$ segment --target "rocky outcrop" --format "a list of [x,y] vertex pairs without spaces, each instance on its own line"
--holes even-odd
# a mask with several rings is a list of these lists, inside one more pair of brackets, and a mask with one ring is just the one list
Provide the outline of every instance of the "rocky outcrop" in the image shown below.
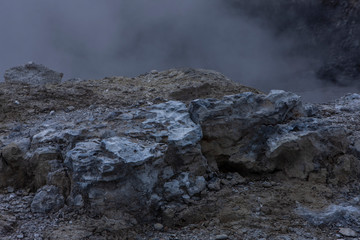
[[301,116],[303,111],[300,99],[297,95],[281,91],[273,91],[266,95],[261,95],[250,93],[228,96],[224,97],[222,100],[208,99],[202,99],[193,101],[190,106],[191,118],[197,123],[201,125],[203,133],[202,148],[203,152],[214,168],[221,167],[234,167],[241,171],[246,171],[246,170],[258,172],[274,171],[276,168],[276,163],[270,160],[263,154],[266,150],[268,137],[276,133],[276,129],[279,124],[284,124],[297,117]]
[[[30,141],[26,138],[16,138],[1,149],[2,159],[2,176],[4,186],[24,187],[29,186],[36,189],[49,185],[53,188],[58,188],[71,206],[88,206],[103,214],[115,217],[114,208],[119,210],[124,209],[134,214],[138,212],[144,215],[159,207],[167,201],[179,201],[183,203],[205,190],[209,172],[228,171],[236,171],[243,175],[254,173],[267,173],[281,171],[289,177],[324,182],[331,181],[345,183],[359,174],[356,167],[359,163],[351,145],[346,123],[334,125],[330,118],[317,118],[314,112],[313,106],[303,106],[299,96],[283,91],[271,91],[268,95],[251,93],[245,93],[227,96],[220,100],[212,99],[200,99],[192,101],[188,109],[184,103],[173,101],[139,108],[115,109],[105,113],[102,109],[82,110],[52,115],[46,122],[45,127],[36,124],[29,129],[33,134]],[[339,100],[336,108],[341,112],[355,111],[357,95],[352,95]],[[59,126],[59,119],[65,124]],[[41,197],[44,191],[38,193]]]
[[[323,190],[317,200],[325,208],[324,197],[329,198],[333,196],[328,186],[341,187],[357,183],[359,177],[360,137],[358,127],[360,95],[352,94],[328,104],[304,104],[298,95],[276,89],[267,94],[256,92],[240,92],[217,98],[204,98],[191,100],[192,96],[217,96],[212,84],[206,82],[206,77],[219,78],[218,86],[233,88],[228,79],[221,80],[218,74],[205,71],[185,72],[178,70],[165,85],[166,89],[176,77],[186,76],[183,88],[167,93],[166,97],[180,98],[185,90],[190,93],[181,101],[165,99],[161,94],[153,101],[137,99],[134,104],[106,105],[104,98],[88,106],[74,103],[71,107],[51,109],[46,113],[30,117],[25,121],[20,117],[18,122],[3,121],[0,127],[0,183],[9,195],[0,196],[5,203],[14,205],[18,202],[24,202],[22,209],[30,208],[25,214],[36,217],[42,214],[54,214],[67,211],[83,212],[88,216],[107,219],[106,224],[124,219],[132,225],[157,221],[168,227],[185,225],[205,221],[210,218],[225,224],[242,218],[245,222],[259,220],[258,216],[266,216],[281,209],[271,209],[267,206],[279,192],[288,199],[286,212],[292,210],[294,215],[313,223],[332,224],[338,217],[323,221],[323,216],[307,208],[306,203],[311,202],[314,185]],[[144,83],[161,82],[160,76],[169,76],[169,72],[163,73],[153,72],[138,78]],[[78,84],[82,92],[88,92],[88,81],[67,84]],[[191,87],[189,77],[203,76],[202,80]],[[16,227],[13,223],[1,223],[4,232]],[[295,191],[293,186],[281,187],[288,181],[304,188]],[[293,206],[299,200],[305,207]],[[74,89],[71,96],[80,96]],[[88,230],[82,230],[82,234],[88,234]],[[60,100],[54,95],[54,102]],[[164,88],[157,91],[165,93]]]
[[190,106],[190,111],[192,119],[201,125],[203,132],[203,138],[201,142],[203,153],[215,170],[219,166],[221,170],[230,171],[237,171],[243,174],[282,171],[290,177],[326,182],[330,176],[336,181],[347,182],[351,176],[357,178],[360,172],[356,170],[358,165],[357,154],[350,154],[352,143],[349,134],[354,126],[343,118],[341,123],[334,124],[334,118],[339,121],[340,117],[345,118],[346,112],[353,114],[358,111],[353,107],[357,106],[354,99],[358,99],[357,95],[348,96],[337,101],[340,116],[329,118],[323,117],[319,114],[315,116],[311,105],[303,106],[298,96],[282,91],[271,91],[268,96],[249,93],[229,96],[221,100],[209,99],[193,101]]
[[48,68],[43,65],[30,62],[22,66],[14,67],[9,69],[5,72],[4,79],[5,77],[5,82],[10,83],[24,83],[28,84],[37,85],[53,83],[60,83],[63,76],[63,74],[52,70]]
[[[33,126],[30,131],[35,132],[31,137],[31,142],[21,148],[16,140],[8,144],[1,150],[3,163],[7,167],[2,169],[1,176],[7,180],[6,184],[17,188],[29,186],[36,189],[49,185],[53,188],[58,187],[70,205],[83,206],[84,202],[93,209],[102,213],[109,210],[109,214],[114,215],[114,208],[126,209],[134,213],[139,211],[143,216],[149,206],[159,204],[168,191],[167,187],[181,174],[185,174],[187,179],[185,184],[189,195],[193,196],[203,190],[206,184],[203,176],[207,170],[207,163],[201,152],[200,143],[202,136],[201,128],[191,120],[186,105],[180,102],[172,101],[165,103],[123,111],[111,111],[104,115],[99,108],[96,112],[83,110],[55,116],[49,120],[46,127]],[[84,114],[89,114],[97,124],[90,125],[86,117],[82,123],[74,123],[72,119],[77,119]],[[67,122],[64,126],[59,126],[57,121],[61,118]],[[46,191],[41,190],[35,197],[40,196],[42,200]],[[35,204],[36,212],[40,212],[41,204]],[[43,212],[51,211],[47,208]],[[8,177],[13,174],[13,178]]]

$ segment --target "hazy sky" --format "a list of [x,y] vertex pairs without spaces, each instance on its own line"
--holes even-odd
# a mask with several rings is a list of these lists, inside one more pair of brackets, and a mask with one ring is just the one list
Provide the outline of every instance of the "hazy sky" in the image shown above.
[[226,0],[150,0],[64,0],[60,1],[42,0],[0,0],[0,75],[8,68],[23,64],[29,61],[40,63],[65,74],[64,78],[100,78],[113,75],[134,76],[154,69],[161,70],[177,67],[207,68],[216,70],[241,83],[265,90],[274,88],[289,89],[311,89],[319,84],[314,78],[314,71],[318,63],[317,56],[303,58],[291,52],[296,43],[293,39],[280,38],[271,31],[254,20],[242,15],[229,14]]

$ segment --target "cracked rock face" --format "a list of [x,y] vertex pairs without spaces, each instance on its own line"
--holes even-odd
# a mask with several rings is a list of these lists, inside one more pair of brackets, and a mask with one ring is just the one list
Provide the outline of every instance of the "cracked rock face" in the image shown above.
[[[354,177],[358,176],[358,171],[354,171],[359,164],[355,155],[347,154],[351,145],[349,130],[352,126],[350,123],[334,124],[334,119],[325,118],[321,116],[315,116],[312,105],[304,107],[297,95],[282,91],[272,91],[267,95],[249,93],[227,96],[220,100],[212,99],[201,99],[193,101],[190,106],[191,118],[203,128],[203,139],[201,140],[202,152],[214,169],[237,171],[243,174],[282,171],[289,177],[326,182],[329,175],[337,181],[346,182],[348,178],[343,176],[345,172]],[[351,113],[356,112],[358,95],[351,95],[338,100],[335,107],[342,114],[346,112]]]
[[190,106],[191,118],[197,123],[201,125],[204,136],[201,143],[203,152],[213,168],[221,167],[234,167],[240,171],[264,172],[276,170],[276,163],[268,160],[263,154],[267,147],[267,138],[276,133],[278,125],[286,123],[298,117],[302,116],[304,111],[299,96],[294,94],[282,91],[273,91],[266,95],[249,93],[227,96],[221,100],[209,99],[202,99],[193,101]]
[[[317,108],[308,105],[304,106],[297,95],[277,90],[265,95],[250,92],[226,96],[220,100],[212,99],[200,99],[192,101],[188,108],[183,102],[173,101],[137,108],[114,109],[105,111],[100,108],[68,112],[50,115],[46,120],[28,127],[29,138],[16,137],[4,140],[6,144],[1,150],[1,175],[3,186],[40,188],[47,186],[57,188],[69,205],[76,207],[89,207],[100,213],[115,217],[114,207],[145,215],[160,207],[164,200],[185,203],[200,195],[207,185],[215,189],[220,188],[207,183],[207,173],[220,171],[236,171],[242,174],[255,173],[268,173],[279,171],[290,177],[319,182],[345,183],[358,175],[357,145],[359,141],[357,135],[349,136],[350,125],[345,123],[333,125],[334,115],[328,118],[319,116],[330,107]],[[334,108],[341,117],[356,110],[358,95],[351,95],[338,100]]]
[[[155,205],[160,202],[164,193],[164,183],[184,172],[192,176],[193,182],[189,190],[190,196],[199,193],[205,185],[203,175],[207,169],[206,161],[201,152],[200,142],[202,135],[200,126],[192,121],[184,103],[173,101],[136,109],[127,109],[125,113],[112,112],[108,114],[103,114],[100,109],[88,112],[88,119],[92,118],[93,123],[89,124],[89,121],[75,122],[85,111],[81,111],[50,117],[43,126],[36,125],[32,126],[30,131],[33,135],[30,143],[22,145],[15,140],[2,149],[2,157],[4,162],[9,162],[9,166],[3,167],[1,176],[5,178],[10,174],[17,171],[17,178],[22,175],[27,177],[27,181],[23,183],[22,187],[28,185],[36,189],[50,185],[51,188],[58,188],[69,204],[75,206],[89,206],[96,211],[114,216],[114,208],[126,209],[133,213],[138,212],[145,216],[150,204]],[[40,207],[47,208],[42,212],[48,212],[52,205],[46,207],[41,204],[42,199],[51,198],[41,190],[34,198],[42,198],[33,205],[34,211],[41,212]],[[59,118],[63,120],[64,125],[58,125]],[[153,195],[161,196],[156,200]],[[17,182],[13,180],[14,187]]]
[[63,207],[64,203],[64,198],[57,187],[45,185],[46,186],[44,186],[38,190],[31,204],[31,211],[34,213],[48,213],[52,211],[56,212],[57,211]]

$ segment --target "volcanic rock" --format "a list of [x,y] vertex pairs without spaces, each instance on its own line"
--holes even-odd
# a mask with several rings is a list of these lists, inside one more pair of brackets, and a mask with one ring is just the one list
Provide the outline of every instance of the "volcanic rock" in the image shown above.
[[10,83],[23,83],[35,85],[39,85],[51,83],[60,83],[63,76],[63,74],[55,71],[48,68],[43,65],[34,63],[30,62],[22,66],[14,67],[5,71],[4,79],[5,77],[5,82]]
[[[35,87],[28,85],[3,83],[0,89],[0,120],[0,213],[6,216],[10,214],[21,220],[17,226],[12,222],[2,222],[2,234],[14,238],[22,233],[25,238],[46,237],[61,239],[61,228],[70,236],[72,231],[90,239],[103,239],[124,236],[146,240],[150,236],[125,229],[148,229],[153,237],[170,239],[168,228],[190,227],[180,238],[185,238],[198,231],[199,239],[210,239],[222,233],[230,239],[257,239],[281,234],[288,239],[301,237],[307,239],[324,232],[310,226],[321,225],[331,230],[323,239],[332,239],[332,226],[337,222],[358,231],[353,224],[357,223],[358,211],[358,181],[360,174],[359,94],[350,94],[334,102],[323,104],[303,104],[300,97],[293,93],[277,90],[264,94],[232,82],[216,71],[173,69],[162,72],[153,72],[132,79],[116,77],[95,81],[69,82]],[[155,222],[166,226],[160,231],[154,231]],[[341,203],[347,199],[354,199],[351,203]],[[16,96],[20,104],[13,105]],[[205,236],[201,231],[206,226]]]
[[59,188],[52,186],[46,185],[44,186],[38,190],[31,204],[31,211],[35,213],[47,213],[57,211],[64,206],[64,198],[60,193]]

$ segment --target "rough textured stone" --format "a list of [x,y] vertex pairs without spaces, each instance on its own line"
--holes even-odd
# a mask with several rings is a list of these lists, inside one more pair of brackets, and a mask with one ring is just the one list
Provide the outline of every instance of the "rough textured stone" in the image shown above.
[[26,153],[30,146],[30,142],[28,138],[24,138],[19,141],[13,142],[0,149],[0,187],[8,186],[9,185],[15,187],[22,187],[26,185],[27,177],[27,165],[25,158]]
[[60,192],[59,188],[52,186],[46,185],[44,186],[38,190],[31,204],[31,211],[35,213],[44,213],[55,212],[57,211],[64,206],[64,198]]
[[[90,204],[93,209],[104,212],[108,211],[110,215],[117,214],[111,209],[115,206],[134,212],[139,211],[144,215],[149,205],[154,204],[154,199],[150,200],[153,192],[158,192],[160,196],[159,202],[163,193],[167,188],[163,189],[163,184],[166,180],[173,179],[185,171],[186,176],[191,175],[193,180],[186,190],[192,195],[197,194],[206,187],[206,180],[200,174],[205,173],[207,169],[206,160],[201,153],[200,142],[202,135],[200,126],[196,124],[191,120],[185,104],[173,101],[138,109],[131,109],[122,114],[112,114],[111,118],[105,116],[112,129],[111,135],[107,130],[98,132],[95,127],[84,132],[65,130],[73,133],[73,138],[65,138],[63,131],[56,131],[51,128],[45,129],[33,137],[34,146],[59,142],[59,138],[64,144],[65,167],[69,170],[71,178],[71,187],[69,203],[79,202],[74,199],[81,195],[86,203]],[[133,126],[134,119],[139,119],[138,125]],[[133,116],[124,118],[124,114]],[[51,171],[48,176],[54,176]],[[123,122],[120,126],[117,121]]]
[[204,136],[201,143],[203,152],[213,168],[230,166],[240,169],[251,171],[272,171],[276,168],[276,164],[263,158],[260,154],[266,149],[266,139],[276,132],[276,125],[285,123],[302,115],[303,109],[300,97],[294,94],[281,91],[272,91],[267,95],[261,95],[250,93],[246,93],[224,97],[222,100],[208,99],[201,99],[193,101],[190,106],[190,113],[193,120],[201,125]]
[[14,67],[6,70],[4,77],[6,82],[11,83],[22,83],[38,85],[40,84],[55,83],[60,83],[63,76],[63,74],[52,70],[48,68],[43,65],[30,62],[22,66]]
[[356,237],[357,235],[357,233],[353,230],[349,228],[340,228],[339,231],[339,233],[343,235],[343,236],[350,237]]
[[322,210],[317,210],[317,211],[306,208],[302,206],[298,205],[295,211],[297,214],[304,218],[310,223],[317,226],[330,224],[337,223],[343,223],[351,221],[357,222],[360,215],[360,209],[357,207],[349,205],[350,206],[336,205],[332,205]]
[[[347,128],[352,126],[336,125],[332,124],[333,119],[319,118],[312,113],[312,117],[308,117],[307,112],[303,107],[299,97],[293,94],[282,91],[272,91],[267,95],[260,95],[249,93],[227,96],[220,100],[210,99],[201,99],[193,101],[190,106],[190,112],[193,120],[201,125],[204,137],[201,142],[202,150],[213,169],[237,171],[245,174],[271,172],[281,170],[288,176],[303,179],[308,179],[319,182],[326,182],[329,175],[340,176],[339,182],[349,181],[348,176],[356,176],[360,171],[350,169],[350,165],[355,168],[359,163],[353,157],[346,154],[351,144]],[[356,111],[356,95],[351,95],[337,101],[335,109],[341,109],[352,112]],[[338,164],[330,164],[333,162],[338,162]],[[326,168],[331,171],[326,172]]]

